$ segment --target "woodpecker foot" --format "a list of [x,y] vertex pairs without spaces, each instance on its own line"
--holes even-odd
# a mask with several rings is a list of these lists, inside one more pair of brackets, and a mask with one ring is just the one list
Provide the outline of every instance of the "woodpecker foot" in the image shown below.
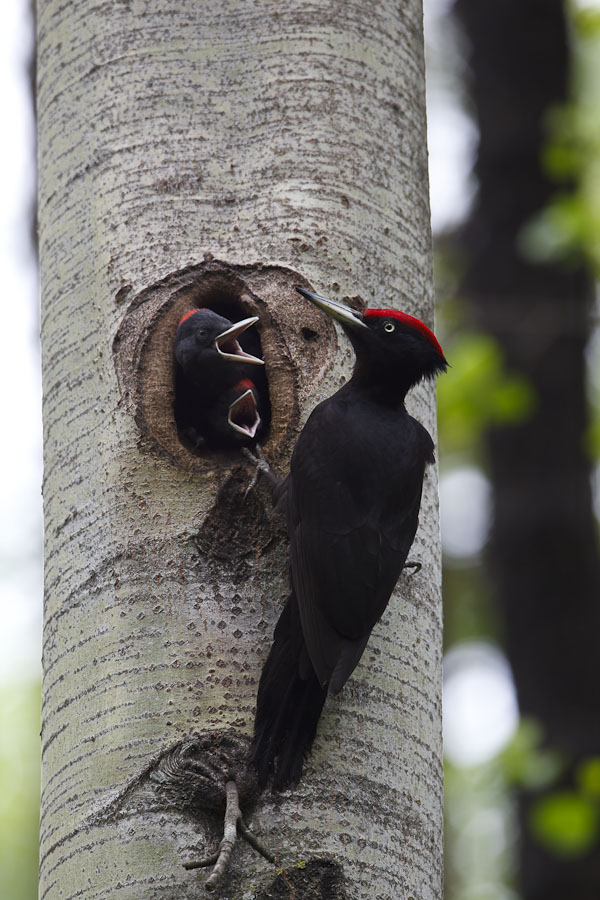
[[261,447],[257,443],[256,448],[256,456],[246,447],[242,447],[241,451],[246,457],[255,467],[255,471],[251,481],[244,493],[244,500],[248,494],[256,485],[260,472],[263,472],[265,475],[274,477],[270,467],[263,454]]
[[200,860],[183,864],[186,870],[215,866],[205,885],[207,891],[212,892],[226,871],[236,841],[239,835],[245,840],[260,854],[272,864],[276,864],[276,859],[258,840],[249,830],[243,820],[240,808],[238,789],[235,781],[231,780],[226,783],[226,806],[224,818],[224,832],[218,851]]
[[417,573],[421,570],[422,566],[421,562],[413,561],[408,561],[404,563],[403,569],[413,569],[413,574]]

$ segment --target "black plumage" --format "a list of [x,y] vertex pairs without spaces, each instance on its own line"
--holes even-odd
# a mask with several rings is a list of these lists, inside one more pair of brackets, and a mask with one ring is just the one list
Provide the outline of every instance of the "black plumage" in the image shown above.
[[175,416],[180,434],[195,450],[205,444],[211,449],[228,449],[257,439],[266,423],[266,384],[262,370],[263,360],[245,347],[252,344],[252,351],[258,343],[257,339],[247,341],[246,330],[258,321],[257,317],[251,317],[234,324],[210,309],[194,309],[185,314],[180,321],[174,343],[175,375]]
[[273,788],[281,789],[300,780],[304,758],[312,745],[327,692],[338,693],[359,662],[372,629],[385,610],[416,533],[425,466],[434,460],[433,443],[426,429],[407,412],[404,403],[406,392],[417,382],[445,370],[447,364],[438,341],[420,321],[397,311],[370,310],[360,313],[301,289],[301,293],[329,314],[340,319],[355,348],[356,362],[351,381],[313,410],[294,448],[288,477],[283,482],[270,475],[275,504],[285,516],[290,540],[289,574],[292,591],[274,632],[274,641],[261,675],[251,757],[263,782],[273,773]]

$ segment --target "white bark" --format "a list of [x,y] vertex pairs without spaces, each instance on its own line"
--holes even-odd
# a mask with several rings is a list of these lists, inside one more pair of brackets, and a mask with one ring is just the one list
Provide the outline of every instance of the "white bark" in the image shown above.
[[[250,506],[262,523],[244,554],[226,559],[198,551],[195,542],[231,469],[221,461],[187,473],[145,441],[120,394],[111,348],[130,299],[146,286],[211,254],[232,265],[286,265],[335,298],[360,294],[369,305],[401,307],[431,323],[433,313],[420,0],[314,0],[226,0],[210,4],[192,0],[39,0],[40,241],[43,302],[46,557],[41,898],[179,898],[201,896],[206,873],[185,872],[182,862],[214,851],[220,834],[204,821],[145,803],[146,793],[105,819],[93,816],[129,785],[161,750],[195,731],[230,728],[250,734],[258,679],[286,588],[286,545],[260,488]],[[411,555],[424,563],[419,575],[404,577],[348,686],[325,707],[314,750],[299,788],[278,800],[266,794],[250,816],[253,827],[292,873],[297,860],[334,860],[343,867],[343,894],[323,886],[323,897],[437,900],[441,897],[441,628],[436,478],[428,473],[419,533]],[[317,400],[333,392],[351,361],[349,346],[344,338],[325,344],[326,358],[298,363],[296,431]],[[245,844],[235,848],[219,897],[262,897],[277,873]],[[284,474],[291,441],[276,442],[285,416],[274,395],[274,466]],[[431,431],[434,427],[434,394],[419,389],[412,409]],[[267,361],[276,385],[278,360],[275,344]]]

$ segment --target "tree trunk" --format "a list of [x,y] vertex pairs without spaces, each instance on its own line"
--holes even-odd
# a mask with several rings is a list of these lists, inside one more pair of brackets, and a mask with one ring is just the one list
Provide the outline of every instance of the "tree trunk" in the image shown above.
[[[420,3],[238,2],[204,4],[180,0],[92,2],[39,0],[38,88],[45,451],[46,580],[44,659],[41,897],[198,897],[207,873],[187,872],[181,864],[212,852],[222,835],[222,800],[210,792],[233,774],[241,780],[242,810],[285,869],[281,876],[245,844],[236,847],[219,896],[432,899],[441,897],[441,769],[439,556],[435,472],[427,476],[419,534],[411,555],[424,563],[420,574],[404,577],[350,684],[325,707],[313,753],[299,788],[280,797],[259,793],[243,766],[244,739],[251,731],[257,683],[286,593],[286,541],[262,486],[243,496],[252,473],[237,454],[194,455],[179,441],[173,418],[172,339],[180,312],[198,303],[258,314],[273,416],[265,453],[278,473],[285,474],[297,431],[317,401],[332,393],[351,366],[349,343],[295,295],[293,284],[306,283],[340,298],[360,293],[369,305],[400,306],[432,323],[432,290]],[[434,392],[424,388],[415,393],[412,409],[431,431],[434,427]]]
[[[457,0],[456,7],[470,41],[473,93],[481,137],[476,168],[480,192],[465,234],[469,263],[464,284],[476,322],[498,340],[511,367],[529,379],[537,397],[534,413],[526,422],[495,428],[487,435],[495,514],[488,558],[504,620],[507,651],[514,672],[521,713],[541,722],[549,745],[563,753],[570,765],[563,785],[572,787],[577,762],[600,751],[600,658],[596,649],[600,626],[600,563],[591,494],[591,462],[585,451],[585,436],[588,425],[584,357],[589,328],[590,289],[586,273],[575,265],[533,264],[520,253],[518,239],[521,229],[550,202],[555,189],[540,165],[546,136],[544,125],[549,109],[567,99],[569,64],[566,26],[562,0],[508,0],[491,8],[475,0]],[[522,794],[521,887],[525,900],[554,900],[568,896],[582,900],[600,897],[600,870],[597,847],[579,859],[563,859],[544,850],[531,834],[528,816],[531,797]]]

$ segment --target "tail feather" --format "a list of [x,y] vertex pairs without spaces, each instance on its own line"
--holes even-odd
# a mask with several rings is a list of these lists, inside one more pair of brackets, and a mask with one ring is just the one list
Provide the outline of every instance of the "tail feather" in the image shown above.
[[273,644],[261,675],[258,692],[254,737],[250,752],[250,759],[256,767],[262,785],[273,775],[273,790],[282,790],[289,785],[297,784],[301,777],[304,758],[312,747],[319,719],[327,694],[327,688],[322,688],[311,666],[307,664],[307,656],[295,597],[291,595],[275,628]]

